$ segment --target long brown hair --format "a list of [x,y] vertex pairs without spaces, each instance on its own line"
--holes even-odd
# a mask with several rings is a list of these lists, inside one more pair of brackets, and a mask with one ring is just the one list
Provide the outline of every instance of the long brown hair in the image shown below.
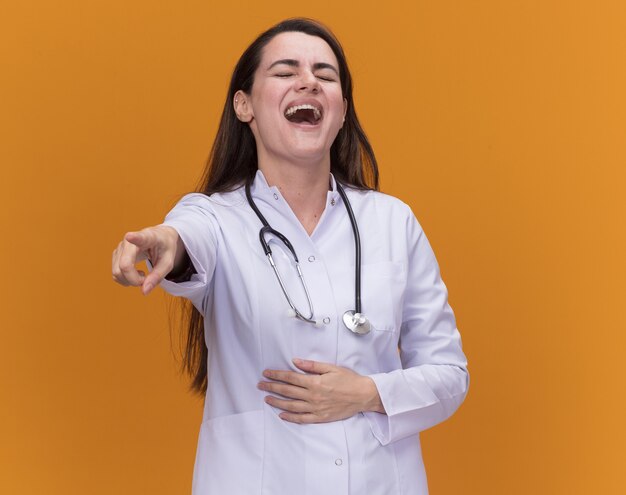
[[[240,90],[250,94],[254,81],[254,75],[260,63],[263,49],[271,39],[282,32],[299,32],[318,37],[327,42],[337,58],[343,97],[347,100],[347,110],[344,123],[331,147],[330,153],[331,171],[337,180],[358,189],[379,189],[379,176],[377,162],[372,148],[358,120],[353,100],[352,79],[342,47],[331,31],[319,22],[305,18],[294,18],[282,21],[258,36],[241,56],[233,71],[218,130],[204,172],[195,191],[210,195],[217,192],[230,191],[254,179],[257,168],[257,156],[255,139],[248,124],[242,122],[236,117],[232,104],[235,93]],[[183,325],[187,327],[186,335],[181,335],[183,340],[182,371],[192,377],[191,390],[203,394],[207,387],[207,361],[208,351],[205,343],[203,315],[187,300],[183,300]]]

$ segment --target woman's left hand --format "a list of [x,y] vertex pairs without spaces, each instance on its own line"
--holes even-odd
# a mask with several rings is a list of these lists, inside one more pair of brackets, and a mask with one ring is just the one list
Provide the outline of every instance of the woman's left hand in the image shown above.
[[306,373],[282,370],[264,370],[263,376],[273,381],[261,381],[258,385],[259,389],[277,394],[286,398],[284,399],[269,395],[265,399],[271,406],[285,410],[279,415],[282,419],[296,423],[318,423],[335,421],[347,418],[363,411],[373,411],[385,413],[374,381],[347,368],[337,366],[327,363],[308,360],[293,359],[294,365]]

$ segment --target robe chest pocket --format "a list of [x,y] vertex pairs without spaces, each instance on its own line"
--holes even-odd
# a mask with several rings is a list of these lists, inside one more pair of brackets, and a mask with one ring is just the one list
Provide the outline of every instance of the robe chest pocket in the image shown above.
[[406,270],[403,264],[399,262],[379,262],[381,263],[363,264],[361,270],[361,289],[362,311],[370,320],[373,330],[380,331],[393,332],[400,328],[401,323],[402,305],[404,290],[406,283]]

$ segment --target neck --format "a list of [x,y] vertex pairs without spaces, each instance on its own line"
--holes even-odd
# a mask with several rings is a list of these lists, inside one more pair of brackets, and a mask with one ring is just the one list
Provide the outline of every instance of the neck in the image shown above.
[[277,187],[309,235],[313,232],[325,208],[330,182],[330,160],[330,159],[314,164],[310,163],[305,165],[274,161],[270,164],[259,161],[259,168],[266,178],[268,185]]

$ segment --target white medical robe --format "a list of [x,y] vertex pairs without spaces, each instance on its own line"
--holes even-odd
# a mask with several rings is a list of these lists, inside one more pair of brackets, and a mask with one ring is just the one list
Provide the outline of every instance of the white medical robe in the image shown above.
[[[197,273],[187,282],[162,281],[161,286],[171,294],[189,298],[205,317],[205,340],[208,347],[208,387],[197,449],[193,483],[193,495],[424,495],[428,492],[418,433],[448,418],[459,407],[467,392],[469,380],[461,340],[432,249],[410,208],[399,200],[378,192],[346,188],[360,231],[362,250],[362,310],[373,325],[368,335],[354,335],[341,323],[344,312],[355,307],[355,243],[348,214],[333,180],[324,212],[312,235],[308,235],[276,187],[269,187],[259,170],[251,189],[255,202],[272,227],[288,237],[298,255],[317,319],[323,322],[319,327],[288,316],[288,305],[259,242],[261,223],[247,202],[243,188],[209,197],[197,193],[185,195],[163,221],[179,233]],[[332,363],[373,378],[387,413],[364,412],[342,421],[305,425],[286,422],[277,415],[282,411],[263,402],[267,393],[256,388],[264,369],[296,369],[291,360],[295,357]],[[291,258],[283,243],[269,235],[274,260],[299,311],[307,313],[308,305]]]

